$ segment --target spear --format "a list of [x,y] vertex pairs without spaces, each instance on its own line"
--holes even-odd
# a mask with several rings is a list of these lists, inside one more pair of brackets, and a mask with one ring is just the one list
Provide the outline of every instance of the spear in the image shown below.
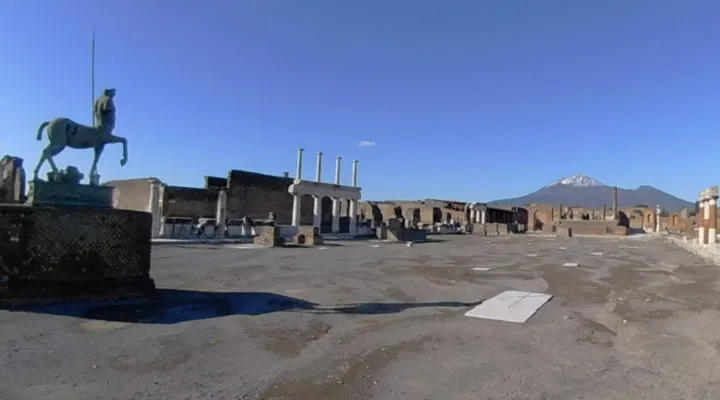
[[91,119],[91,124],[93,127],[95,123],[94,118],[94,108],[95,86],[95,32],[93,28],[92,36],[91,59],[91,104],[92,108]]

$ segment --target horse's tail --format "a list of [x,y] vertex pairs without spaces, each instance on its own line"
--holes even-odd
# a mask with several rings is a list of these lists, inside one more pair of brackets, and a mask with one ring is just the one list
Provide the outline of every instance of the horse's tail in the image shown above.
[[42,137],[42,131],[51,123],[48,121],[44,121],[40,126],[37,132],[36,140],[40,141]]

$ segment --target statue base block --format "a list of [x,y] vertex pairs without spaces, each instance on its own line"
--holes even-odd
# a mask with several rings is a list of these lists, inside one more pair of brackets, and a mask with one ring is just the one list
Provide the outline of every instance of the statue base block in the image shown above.
[[155,285],[150,275],[152,218],[149,213],[100,207],[77,206],[41,207],[0,204],[0,308],[25,304],[41,303],[71,300],[108,299],[144,296],[154,293]]
[[27,205],[38,206],[42,205],[53,206],[82,206],[103,207],[112,208],[112,202],[113,188],[106,186],[94,186],[79,184],[74,184],[50,182],[39,180],[33,180],[29,182],[28,189]]

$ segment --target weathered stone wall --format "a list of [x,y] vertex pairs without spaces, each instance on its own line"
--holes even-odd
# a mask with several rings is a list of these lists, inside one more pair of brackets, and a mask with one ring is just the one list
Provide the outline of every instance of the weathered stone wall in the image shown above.
[[163,197],[163,217],[215,218],[217,209],[217,200],[219,191],[216,189],[209,189],[174,186],[165,186]]
[[0,203],[5,202],[19,202],[23,201],[26,194],[25,185],[25,172],[23,166],[23,159],[7,155],[0,159]]
[[138,178],[136,179],[120,180],[110,181],[103,184],[103,186],[109,186],[114,187],[113,194],[113,207],[117,209],[141,211],[148,211],[151,181],[155,178]]
[[[269,212],[275,212],[278,224],[291,224],[293,199],[288,192],[289,185],[293,183],[293,178],[275,176],[239,170],[231,170],[228,177],[228,185],[229,189],[227,207],[227,215],[232,218],[239,218],[246,216],[254,219],[267,218]],[[313,224],[313,199],[309,196],[303,196],[301,207],[301,224]],[[330,210],[325,209],[324,214],[329,216]]]
[[151,217],[149,213],[104,208],[82,207],[33,207],[0,205],[0,275],[4,275],[8,282],[6,289],[0,289],[0,299],[29,296],[70,297],[123,287],[128,290],[149,290],[154,287],[149,276],[151,243]]

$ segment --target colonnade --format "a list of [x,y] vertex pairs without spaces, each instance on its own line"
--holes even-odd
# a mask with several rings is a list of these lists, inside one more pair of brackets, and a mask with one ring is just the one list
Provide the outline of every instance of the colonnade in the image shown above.
[[288,191],[293,195],[292,226],[300,227],[302,199],[303,194],[313,196],[313,226],[320,229],[322,218],[322,198],[326,196],[332,198],[332,225],[331,229],[333,233],[339,233],[340,207],[340,202],[346,199],[350,201],[348,213],[349,217],[349,235],[355,235],[357,231],[357,210],[360,197],[360,189],[358,185],[358,161],[354,160],[352,166],[352,186],[341,185],[340,177],[342,157],[336,157],[334,184],[322,182],[322,168],[323,152],[317,153],[315,182],[311,182],[302,180],[303,148],[298,148],[296,176],[293,184]]
[[468,222],[473,223],[478,223],[485,224],[487,220],[486,215],[486,209],[482,206],[474,204],[468,205],[470,218]]

